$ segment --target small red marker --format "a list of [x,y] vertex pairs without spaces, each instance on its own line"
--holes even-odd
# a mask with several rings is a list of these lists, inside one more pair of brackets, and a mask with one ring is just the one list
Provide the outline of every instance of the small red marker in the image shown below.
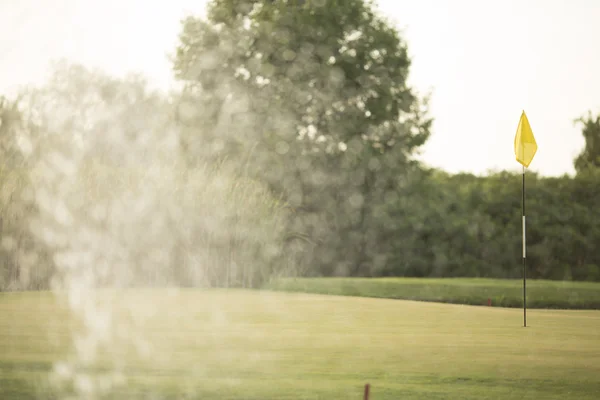
[[491,298],[488,298],[488,306],[491,306],[492,302],[491,303]]

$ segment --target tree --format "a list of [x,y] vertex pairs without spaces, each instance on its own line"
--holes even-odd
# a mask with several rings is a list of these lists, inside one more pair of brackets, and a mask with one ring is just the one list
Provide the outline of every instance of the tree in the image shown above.
[[575,121],[583,125],[582,131],[585,141],[585,146],[581,153],[575,159],[574,164],[576,171],[580,172],[590,168],[595,168],[600,167],[600,114],[594,117],[590,111],[586,117],[581,117]]
[[20,141],[25,125],[18,100],[10,100],[0,97],[0,169],[0,290],[39,289],[48,287],[49,278],[53,273],[51,265],[40,266],[42,259],[41,255],[45,254],[43,247],[34,237],[29,230],[29,218],[34,217],[37,212],[33,199],[33,189],[29,175],[29,166],[21,153],[27,150],[27,144]]
[[[32,123],[22,136],[32,144],[28,159],[32,166],[36,197],[41,213],[31,221],[32,231],[52,249],[60,283],[66,287],[125,286],[256,286],[269,277],[273,266],[268,255],[278,254],[278,205],[262,185],[230,174],[214,165],[189,167],[180,161],[178,149],[179,130],[175,122],[171,100],[161,93],[148,90],[144,81],[135,76],[120,80],[78,65],[59,64],[48,84],[25,94],[23,104]],[[245,260],[257,268],[245,266]]]
[[395,195],[410,166],[413,153],[427,141],[431,121],[426,117],[426,103],[407,84],[410,61],[405,43],[394,28],[376,12],[372,3],[361,0],[284,1],[214,0],[209,4],[207,19],[189,18],[184,21],[174,66],[177,76],[186,83],[186,96],[180,108],[183,123],[188,126],[183,135],[182,149],[191,160],[202,154],[232,160],[231,164],[268,183],[273,191],[283,194],[295,211],[288,225],[288,238],[305,258],[303,262],[315,266],[313,273],[369,275],[386,265],[385,249],[393,239],[382,236],[381,223],[386,217],[383,205]]

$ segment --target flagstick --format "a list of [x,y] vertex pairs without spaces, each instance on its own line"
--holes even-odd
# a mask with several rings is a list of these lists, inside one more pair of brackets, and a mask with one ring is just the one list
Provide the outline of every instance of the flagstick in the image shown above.
[[523,272],[523,315],[524,327],[527,327],[526,320],[526,228],[525,205],[525,168],[523,165],[522,180],[522,238],[523,252],[522,256]]

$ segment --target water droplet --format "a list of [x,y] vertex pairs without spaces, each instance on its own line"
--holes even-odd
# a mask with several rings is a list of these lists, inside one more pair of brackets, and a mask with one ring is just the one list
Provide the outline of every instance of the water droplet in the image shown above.
[[276,148],[275,149],[278,154],[283,155],[287,154],[288,150],[289,152],[289,147],[290,147],[288,143],[284,141],[280,141],[276,144]]

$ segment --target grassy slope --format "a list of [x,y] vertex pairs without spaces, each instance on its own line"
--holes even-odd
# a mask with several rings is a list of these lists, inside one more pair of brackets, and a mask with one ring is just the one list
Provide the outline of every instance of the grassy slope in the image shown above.
[[[508,307],[522,307],[523,289],[521,280],[467,279],[389,278],[287,278],[274,281],[265,287],[267,289],[296,292],[386,298],[429,301],[460,304],[481,305],[487,304],[487,298],[491,299],[493,306]],[[529,308],[580,309],[600,309],[600,283],[584,282],[549,281],[527,280],[527,304]]]
[[[122,309],[115,313],[115,324],[130,334],[144,336],[152,350],[147,360],[132,356],[127,341],[112,342],[116,358],[124,363],[130,385],[107,397],[114,399],[162,398],[178,398],[183,394],[200,399],[360,399],[363,383],[372,383],[372,399],[597,399],[600,393],[600,313],[596,311],[566,311],[532,310],[529,314],[530,327],[522,329],[521,310],[378,299],[248,291],[203,291],[187,290],[172,294],[165,290],[139,290],[118,294],[113,304],[132,306],[133,315],[149,312],[146,319],[135,325],[133,317]],[[0,294],[0,398],[28,399],[47,391],[44,381],[52,362],[68,352],[69,325],[76,326],[66,311],[57,305],[50,294],[40,293]],[[110,365],[107,353],[106,360],[96,368]]]

